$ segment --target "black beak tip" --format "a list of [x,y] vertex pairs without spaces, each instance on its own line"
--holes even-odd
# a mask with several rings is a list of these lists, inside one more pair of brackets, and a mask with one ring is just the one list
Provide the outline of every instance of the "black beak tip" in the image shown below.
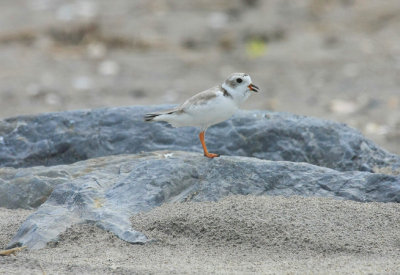
[[259,87],[253,84],[250,84],[250,89],[255,92],[259,92]]

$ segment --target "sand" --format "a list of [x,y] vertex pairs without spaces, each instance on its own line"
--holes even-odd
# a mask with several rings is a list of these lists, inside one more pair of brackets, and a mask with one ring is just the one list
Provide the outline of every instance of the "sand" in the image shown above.
[[[180,273],[193,274],[220,273],[224,274],[275,273],[387,273],[394,274],[400,270],[400,205],[392,203],[362,203],[323,198],[233,196],[219,202],[187,203],[167,204],[131,218],[133,227],[143,232],[154,240],[146,245],[133,245],[120,240],[110,233],[88,224],[75,226],[67,230],[58,241],[50,244],[44,249],[33,251],[25,250],[14,256],[0,257],[0,274],[110,274],[159,274]],[[26,210],[16,210],[0,209],[0,245],[4,247],[25,217],[33,211]]]

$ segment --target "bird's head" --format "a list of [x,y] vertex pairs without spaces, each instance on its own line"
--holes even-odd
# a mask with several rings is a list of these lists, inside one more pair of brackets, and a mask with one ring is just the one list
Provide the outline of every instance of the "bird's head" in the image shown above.
[[250,96],[251,92],[258,92],[259,88],[255,85],[253,84],[251,79],[249,75],[244,73],[233,73],[226,79],[222,85],[222,88],[226,89],[235,99],[240,101],[241,104],[244,101]]

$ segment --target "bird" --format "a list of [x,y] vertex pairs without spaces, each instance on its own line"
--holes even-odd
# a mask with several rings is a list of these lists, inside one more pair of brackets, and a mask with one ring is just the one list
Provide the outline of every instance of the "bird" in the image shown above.
[[250,96],[254,92],[259,92],[259,87],[253,84],[249,75],[245,73],[232,73],[222,84],[203,91],[187,99],[184,103],[173,109],[169,110],[150,113],[146,114],[144,118],[145,122],[158,121],[163,121],[168,123],[174,127],[179,127],[192,126],[200,128],[199,138],[204,152],[204,156],[211,158],[219,157],[221,155],[208,152],[205,141],[205,131],[211,126],[224,121],[230,118]]

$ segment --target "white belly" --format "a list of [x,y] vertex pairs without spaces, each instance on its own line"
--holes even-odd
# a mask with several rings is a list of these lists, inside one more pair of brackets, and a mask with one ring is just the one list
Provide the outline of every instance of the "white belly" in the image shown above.
[[228,119],[238,110],[238,108],[234,101],[226,97],[222,96],[212,99],[208,104],[196,105],[189,108],[182,113],[167,115],[163,116],[162,120],[169,122],[172,126],[176,127],[191,126],[199,127],[205,129],[210,126],[219,123]]

